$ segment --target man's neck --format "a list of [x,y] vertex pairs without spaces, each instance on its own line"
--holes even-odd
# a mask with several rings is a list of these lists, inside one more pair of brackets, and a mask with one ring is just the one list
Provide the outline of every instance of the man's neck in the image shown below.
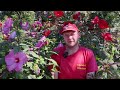
[[66,46],[66,52],[68,52],[68,56],[69,55],[73,54],[78,51],[79,47],[79,44],[76,44],[74,47],[70,47]]

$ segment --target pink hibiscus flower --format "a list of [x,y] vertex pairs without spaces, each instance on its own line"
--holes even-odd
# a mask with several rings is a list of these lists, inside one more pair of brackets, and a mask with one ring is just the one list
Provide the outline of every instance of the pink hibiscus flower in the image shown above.
[[30,36],[35,38],[36,36],[37,38],[37,32],[30,32]]
[[3,26],[2,33],[8,35],[10,32],[10,28],[8,27]]
[[14,39],[16,36],[16,31],[15,31],[11,33],[9,37],[9,39]]
[[45,45],[46,37],[44,35],[38,42],[35,46],[35,47],[40,48]]
[[35,21],[32,25],[35,29],[38,25],[38,27],[42,27],[42,23],[40,21]]
[[27,22],[22,23],[24,22],[20,22],[20,24],[23,30],[28,30],[29,28],[29,23]]
[[25,64],[26,63],[28,59],[25,53],[21,52],[19,52],[15,54],[13,50],[11,50],[8,55],[5,56],[5,60],[7,67],[8,71],[10,71],[10,72],[14,70],[17,72],[21,71],[23,66],[23,64]]
[[12,18],[7,18],[7,19],[4,24],[5,27],[11,28],[13,24],[13,22]]

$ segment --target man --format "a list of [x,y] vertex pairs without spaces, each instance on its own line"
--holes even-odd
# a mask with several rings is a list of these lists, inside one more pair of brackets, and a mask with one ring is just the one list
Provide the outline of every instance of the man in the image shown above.
[[95,73],[98,69],[95,57],[92,51],[92,50],[86,48],[80,45],[78,41],[80,37],[80,33],[79,30],[75,24],[71,24],[69,23],[68,25],[64,26],[62,32],[61,32],[63,36],[65,43],[65,44],[63,47],[59,47],[58,50],[58,54],[55,54],[51,55],[51,58],[55,60],[59,66],[59,67],[56,68],[60,71],[58,72],[54,72],[54,73],[52,72],[54,76],[55,79],[93,79],[95,74]]

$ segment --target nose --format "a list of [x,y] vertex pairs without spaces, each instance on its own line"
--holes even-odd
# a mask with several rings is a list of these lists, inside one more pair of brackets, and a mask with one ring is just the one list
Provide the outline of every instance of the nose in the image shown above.
[[72,36],[68,36],[68,39],[72,39]]

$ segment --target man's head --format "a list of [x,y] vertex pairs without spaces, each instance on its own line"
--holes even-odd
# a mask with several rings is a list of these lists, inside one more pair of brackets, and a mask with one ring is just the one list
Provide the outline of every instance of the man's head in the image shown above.
[[68,25],[64,26],[62,32],[61,32],[63,36],[65,42],[67,46],[72,47],[76,45],[77,43],[78,45],[78,40],[80,37],[80,35],[79,30],[75,24],[71,24],[69,23]]

